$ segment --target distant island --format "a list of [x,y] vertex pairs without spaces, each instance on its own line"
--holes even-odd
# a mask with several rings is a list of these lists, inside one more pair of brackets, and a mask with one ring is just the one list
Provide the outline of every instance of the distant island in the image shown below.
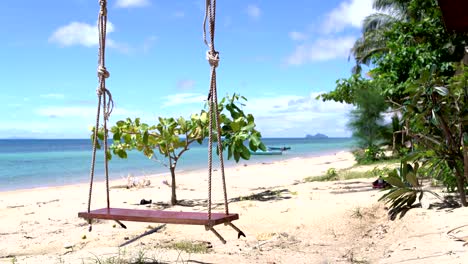
[[305,138],[307,139],[311,139],[324,138],[328,138],[328,136],[320,133],[318,133],[314,135],[307,134]]

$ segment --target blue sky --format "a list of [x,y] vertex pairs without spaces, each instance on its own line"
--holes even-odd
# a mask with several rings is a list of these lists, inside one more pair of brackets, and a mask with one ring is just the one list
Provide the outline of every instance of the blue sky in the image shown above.
[[[259,129],[265,137],[302,137],[306,134],[324,133],[330,136],[350,136],[346,124],[351,107],[333,102],[324,103],[314,99],[320,93],[334,89],[336,79],[349,76],[353,62],[348,62],[349,49],[359,34],[362,19],[372,12],[372,0],[337,0],[321,1],[301,0],[281,1],[251,0],[217,0],[216,48],[220,53],[221,60],[218,70],[218,87],[220,96],[237,92],[249,98],[245,111],[254,114]],[[0,138],[18,137],[39,138],[87,138],[95,115],[97,79],[96,75],[98,38],[96,24],[99,5],[97,0],[68,0],[28,1],[4,0],[0,3],[0,59],[0,94]],[[108,30],[107,67],[111,75],[106,85],[112,93],[116,107],[111,119],[111,123],[127,117],[141,117],[146,123],[153,123],[158,116],[188,116],[203,107],[209,87],[209,66],[205,59],[206,48],[202,38],[202,26],[205,0],[164,1],[160,0],[109,0],[108,16],[110,23]]]

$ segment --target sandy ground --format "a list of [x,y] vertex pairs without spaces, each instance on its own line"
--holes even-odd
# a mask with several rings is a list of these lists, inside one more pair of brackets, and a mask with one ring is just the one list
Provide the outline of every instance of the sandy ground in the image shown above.
[[[227,244],[223,244],[202,226],[167,225],[155,233],[142,237],[127,245],[119,247],[157,226],[159,224],[126,222],[128,229],[122,229],[111,221],[100,221],[94,224],[92,233],[87,231],[87,222],[77,217],[77,212],[87,210],[87,184],[6,192],[0,193],[0,263],[98,263],[112,260],[144,258],[146,263],[468,263],[468,252],[463,242],[457,241],[447,235],[448,230],[468,223],[468,208],[451,209],[435,206],[428,210],[427,206],[436,200],[424,199],[423,207],[410,210],[402,219],[390,221],[383,204],[376,202],[382,193],[371,188],[372,179],[364,179],[329,182],[302,182],[305,177],[323,175],[328,168],[344,169],[353,166],[354,160],[349,152],[340,152],[333,155],[309,158],[297,158],[269,164],[241,165],[226,169],[231,212],[240,213],[240,219],[233,222],[247,234],[246,238],[237,239],[237,233],[229,227],[221,225],[215,228],[227,239]],[[165,208],[170,196],[170,187],[164,185],[161,177],[153,177],[151,187],[137,189],[113,188],[111,192],[111,206],[125,208]],[[207,174],[204,170],[178,174],[178,199],[185,201],[185,206],[177,206],[166,210],[185,211],[205,211]],[[208,253],[188,253],[179,249],[173,249],[175,244],[183,241],[208,247]],[[104,183],[97,183],[93,197],[93,208],[105,207]],[[213,183],[216,202],[222,201],[222,190],[220,181],[216,179]],[[153,205],[138,205],[141,199],[152,199]],[[457,236],[468,235],[468,228],[461,228]],[[124,181],[114,181],[111,186],[123,185]]]

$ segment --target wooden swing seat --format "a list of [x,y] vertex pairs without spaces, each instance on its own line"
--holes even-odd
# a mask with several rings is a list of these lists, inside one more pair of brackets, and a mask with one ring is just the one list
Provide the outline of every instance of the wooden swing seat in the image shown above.
[[225,223],[229,223],[232,221],[240,219],[238,214],[211,213],[211,221],[208,217],[208,213],[200,212],[179,212],[173,211],[151,210],[128,209],[116,208],[102,208],[87,212],[79,212],[77,216],[86,219],[98,219],[113,220],[126,221],[145,222],[160,223],[173,224],[196,225],[213,226]]

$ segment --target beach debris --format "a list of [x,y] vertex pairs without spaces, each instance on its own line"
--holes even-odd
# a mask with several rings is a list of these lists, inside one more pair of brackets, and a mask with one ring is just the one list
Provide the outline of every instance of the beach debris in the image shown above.
[[126,179],[127,182],[126,187],[128,189],[136,187],[137,188],[142,188],[147,187],[151,185],[151,181],[145,176],[146,177],[140,178],[136,177],[130,174],[129,174]]
[[[463,225],[452,229],[447,232],[447,235],[451,238],[457,241],[466,242],[462,245],[464,246],[468,245],[468,237],[466,234],[466,232],[464,232],[460,229],[465,228],[465,230],[468,225]],[[454,235],[457,234],[459,235]]]
[[167,186],[170,187],[171,187],[170,183],[166,180],[164,180],[163,179],[162,184]]
[[140,204],[141,205],[151,204],[152,202],[152,200],[149,200],[141,199]]
[[53,200],[42,202],[38,202],[35,204],[39,205],[43,204],[42,205],[48,204],[53,202],[57,202],[60,200],[58,199],[53,199]]
[[7,208],[11,209],[14,208],[18,208],[26,206],[24,205],[13,205],[11,206],[7,206]]
[[274,233],[263,233],[256,236],[258,243],[249,250],[253,250],[257,249],[261,250],[261,247],[266,244],[274,241],[280,238],[281,236],[280,234]]
[[65,249],[73,249],[74,245],[74,244],[71,243],[67,241],[68,242],[65,242],[63,246],[64,246]]
[[387,182],[381,178],[379,178],[372,183],[372,188],[375,189],[384,189],[388,187],[391,187],[391,185]]
[[[161,230],[164,230],[166,226],[166,224],[161,224],[163,225],[160,225],[147,231],[140,235],[130,240],[130,238],[128,237],[126,237],[123,239],[128,241],[124,243],[119,246],[120,247],[122,247],[134,242],[148,235],[152,234]],[[146,227],[149,228],[150,226]]]

